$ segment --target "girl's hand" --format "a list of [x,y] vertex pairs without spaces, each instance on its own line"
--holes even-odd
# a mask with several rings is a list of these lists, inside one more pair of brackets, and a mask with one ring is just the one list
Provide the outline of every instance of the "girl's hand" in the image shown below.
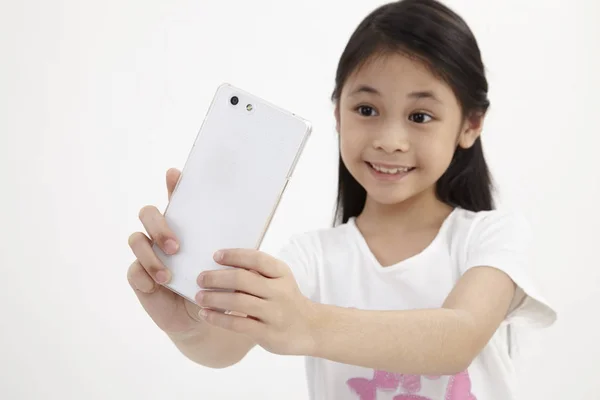
[[[198,285],[204,289],[226,289],[230,292],[202,290],[196,295],[196,300],[202,308],[199,314],[201,318],[212,325],[249,336],[264,349],[275,354],[296,355],[310,355],[315,346],[314,331],[317,305],[302,295],[291,271],[285,263],[257,250],[245,249],[231,249],[215,252],[215,261],[222,265],[236,268],[223,270],[207,271],[198,276]],[[214,309],[228,310],[248,316],[244,317],[219,312]]]
[[[139,216],[146,232],[136,232],[129,237],[129,244],[136,258],[129,268],[127,275],[128,280],[143,307],[160,329],[174,336],[182,335],[187,336],[203,333],[201,328],[207,326],[198,317],[199,307],[161,285],[170,279],[170,272],[163,264],[152,249],[152,243],[156,243],[168,254],[174,254],[178,249],[177,238],[170,229],[164,217],[155,206],[146,206],[140,211]],[[168,197],[170,198],[180,176],[180,171],[172,169],[167,172],[166,180]]]

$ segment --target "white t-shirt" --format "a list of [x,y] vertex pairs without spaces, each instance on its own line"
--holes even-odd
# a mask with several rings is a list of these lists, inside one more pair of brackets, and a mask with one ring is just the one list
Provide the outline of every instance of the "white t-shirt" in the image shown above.
[[460,277],[470,268],[478,266],[492,266],[505,272],[517,283],[518,289],[509,314],[494,336],[466,371],[455,376],[420,376],[389,373],[310,357],[306,359],[307,375],[311,400],[385,400],[516,400],[514,371],[511,356],[511,340],[515,339],[511,328],[516,325],[547,326],[555,322],[556,314],[538,292],[527,273],[530,231],[526,221],[515,214],[500,211],[472,212],[457,207],[444,222],[438,234],[430,245],[420,253],[393,266],[381,267],[352,219],[347,223],[334,228],[319,230],[294,236],[278,256],[290,266],[304,295],[316,302],[359,309],[400,310],[440,307]]

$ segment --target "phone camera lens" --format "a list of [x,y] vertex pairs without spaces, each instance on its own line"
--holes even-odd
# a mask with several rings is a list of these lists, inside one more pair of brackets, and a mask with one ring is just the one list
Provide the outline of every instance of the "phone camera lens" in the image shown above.
[[230,103],[235,106],[236,105],[239,103],[239,98],[237,96],[233,96],[232,98],[231,96]]

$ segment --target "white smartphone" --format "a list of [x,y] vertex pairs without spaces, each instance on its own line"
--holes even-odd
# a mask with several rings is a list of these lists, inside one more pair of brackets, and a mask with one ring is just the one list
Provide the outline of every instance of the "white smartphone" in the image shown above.
[[165,286],[174,292],[195,303],[194,297],[200,289],[196,281],[201,271],[227,268],[214,262],[213,255],[216,250],[227,248],[259,248],[283,194],[311,132],[311,123],[264,100],[226,83],[218,87],[165,212],[166,221],[180,241],[180,248],[177,254],[168,256],[154,244],[154,251],[172,274],[172,280]]

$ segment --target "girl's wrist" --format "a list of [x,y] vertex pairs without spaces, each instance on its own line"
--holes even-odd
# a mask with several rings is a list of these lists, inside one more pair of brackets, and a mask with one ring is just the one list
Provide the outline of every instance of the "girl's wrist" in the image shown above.
[[313,303],[311,309],[309,320],[309,324],[310,338],[308,347],[305,355],[317,358],[325,358],[326,351],[324,351],[328,345],[329,335],[330,337],[330,328],[335,318],[334,311],[336,307],[329,305],[317,303]]

